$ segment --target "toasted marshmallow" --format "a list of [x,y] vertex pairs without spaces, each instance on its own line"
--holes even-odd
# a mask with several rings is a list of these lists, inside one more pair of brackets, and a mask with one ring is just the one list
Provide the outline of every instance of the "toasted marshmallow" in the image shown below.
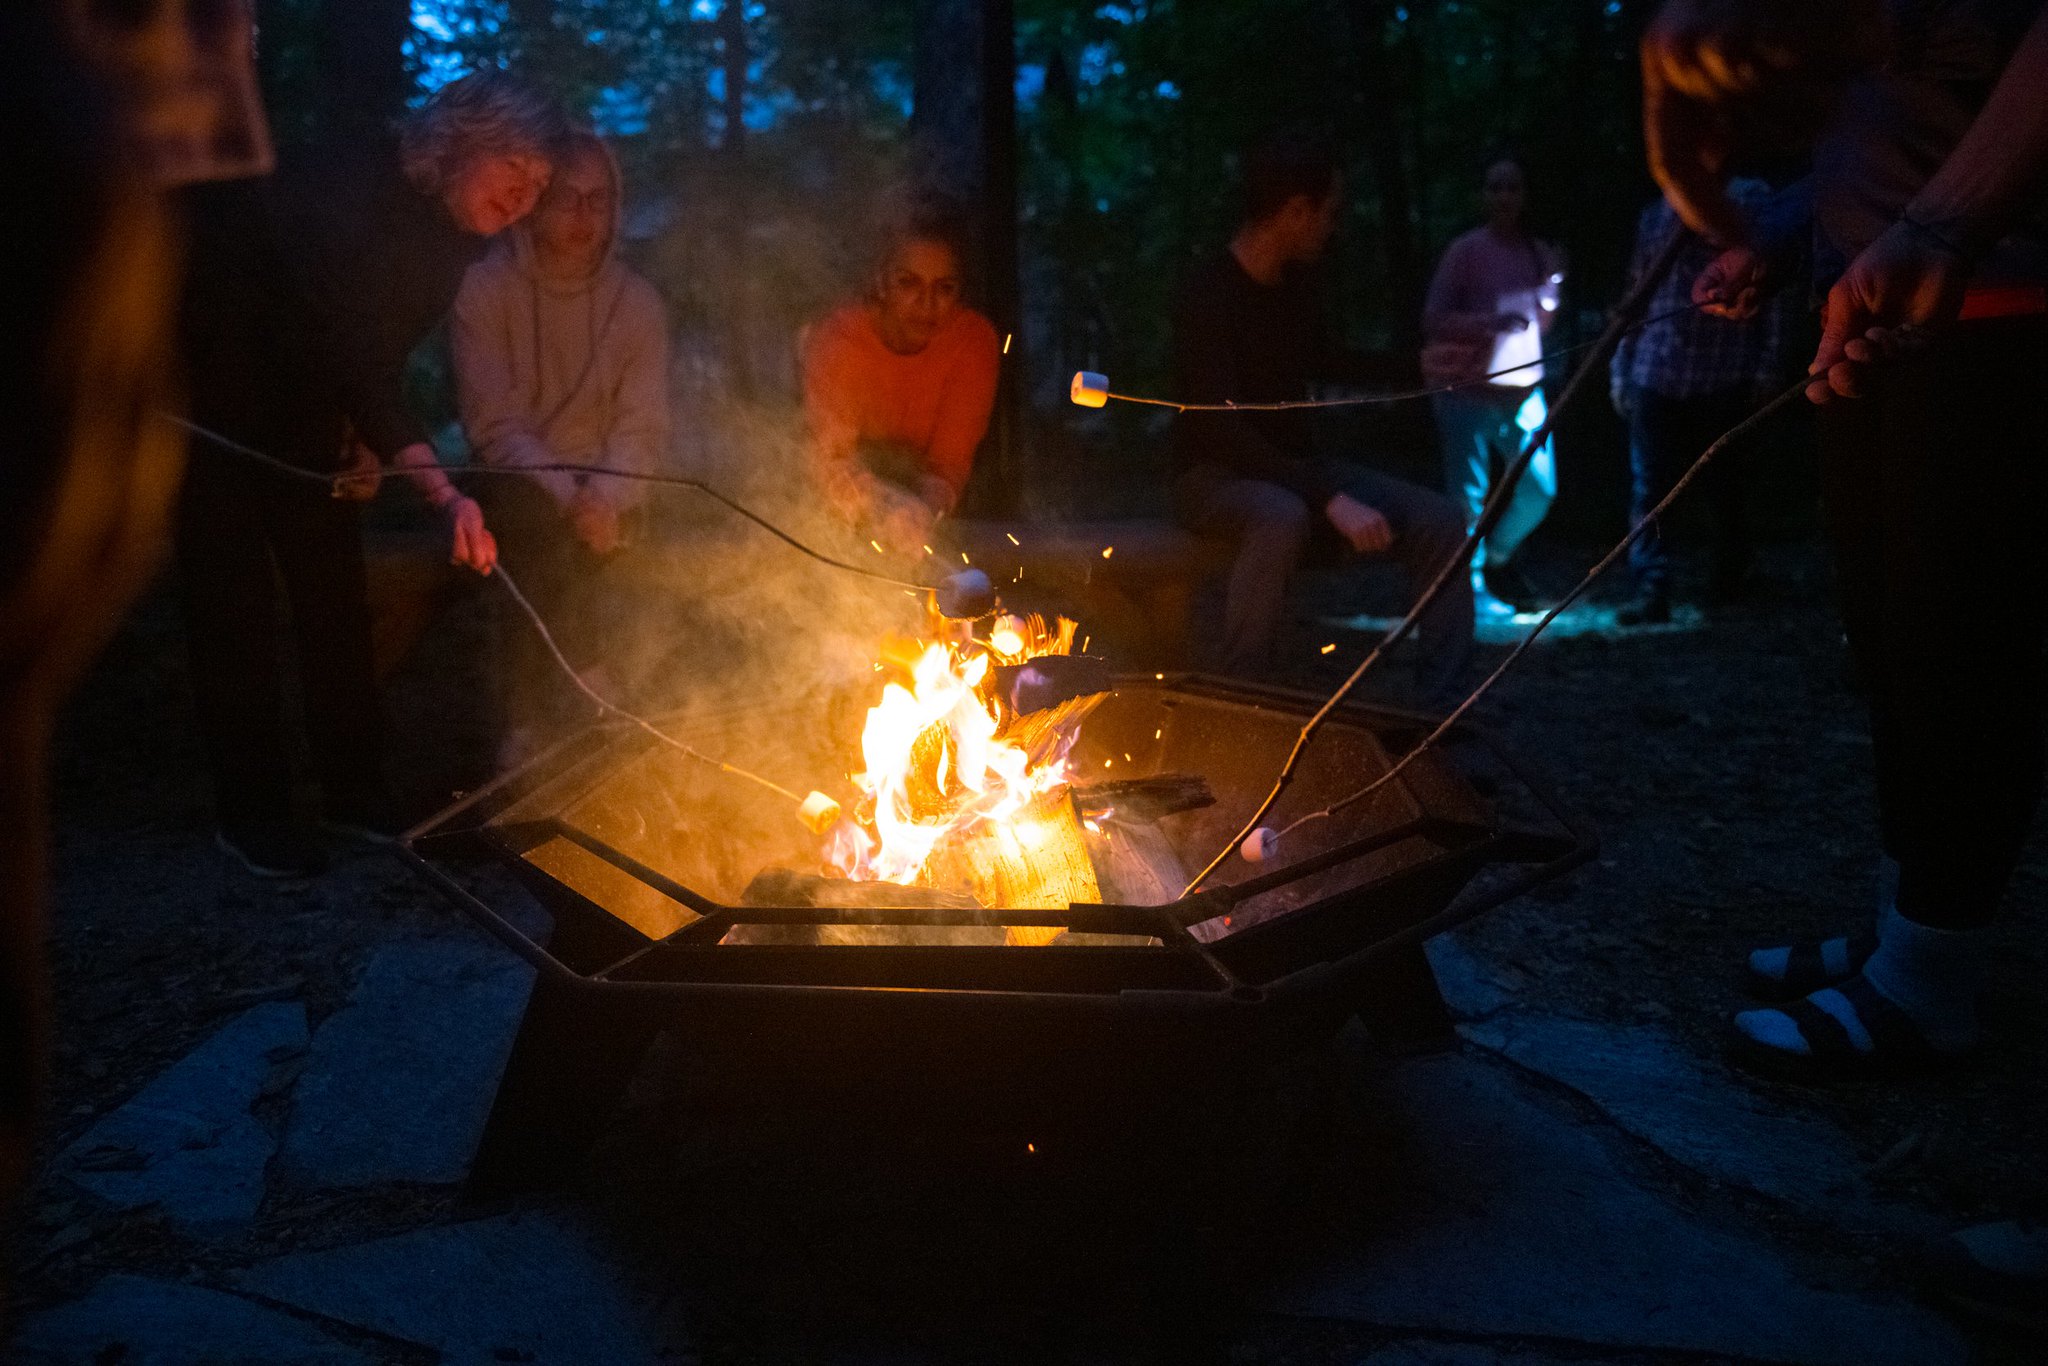
[[1110,397],[1108,378],[1103,373],[1080,371],[1073,376],[1070,387],[1070,399],[1076,405],[1091,408],[1103,408]]

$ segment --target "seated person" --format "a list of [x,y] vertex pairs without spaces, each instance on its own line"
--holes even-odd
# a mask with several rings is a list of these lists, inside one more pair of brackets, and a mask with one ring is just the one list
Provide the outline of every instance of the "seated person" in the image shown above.
[[[671,426],[667,390],[669,343],[664,303],[650,282],[616,259],[622,184],[616,161],[602,140],[578,132],[532,216],[502,237],[488,256],[469,268],[456,299],[451,330],[460,412],[478,460],[504,469],[570,463],[626,472],[653,473],[662,462]],[[602,566],[628,538],[630,515],[644,499],[646,483],[601,474],[535,469],[525,477],[497,476],[476,480],[507,568],[551,628],[568,659],[601,691],[608,605],[616,595],[599,590]],[[506,601],[508,733],[502,759],[514,762],[547,727],[550,712],[575,700],[537,633]]]
[[376,491],[380,460],[404,472],[447,519],[454,559],[486,574],[496,551],[479,506],[451,485],[403,391],[407,356],[447,315],[469,265],[486,253],[488,239],[527,216],[550,180],[567,126],[559,109],[537,89],[504,72],[478,71],[448,84],[404,120],[397,142],[307,148],[269,177],[191,186],[181,197],[187,236],[180,344],[192,419],[206,430],[324,477],[310,482],[261,467],[214,438],[196,443],[181,495],[177,536],[194,697],[215,790],[221,849],[262,878],[311,877],[327,863],[319,830],[300,818],[278,630],[277,593],[289,599],[307,753],[319,783],[321,825],[354,838],[390,839],[409,825],[384,782],[382,706],[374,674],[371,619],[358,502]]
[[[1314,531],[1326,526],[1357,554],[1397,559],[1419,593],[1458,551],[1464,537],[1463,515],[1449,498],[1370,469],[1319,457],[1305,411],[1184,412],[1173,420],[1178,501],[1183,521],[1199,533],[1230,537],[1238,546],[1228,585],[1222,646],[1225,671],[1254,674],[1268,668],[1288,585]],[[1227,250],[1197,268],[1183,286],[1175,321],[1176,397],[1187,402],[1276,402],[1306,399],[1314,382],[1363,379],[1364,358],[1336,344],[1324,316],[1320,289],[1310,272],[1333,234],[1341,201],[1341,176],[1328,152],[1295,142],[1275,142],[1246,159],[1244,217]],[[1424,693],[1436,701],[1456,690],[1471,652],[1474,604],[1469,576],[1459,573],[1420,620]]]
[[976,452],[987,430],[995,399],[1000,349],[995,329],[984,315],[963,304],[964,220],[957,206],[931,198],[916,205],[890,228],[870,292],[841,305],[810,329],[802,348],[802,379],[810,432],[811,465],[835,513],[862,536],[875,538],[892,551],[913,555],[932,540],[934,523],[954,509],[971,472]]

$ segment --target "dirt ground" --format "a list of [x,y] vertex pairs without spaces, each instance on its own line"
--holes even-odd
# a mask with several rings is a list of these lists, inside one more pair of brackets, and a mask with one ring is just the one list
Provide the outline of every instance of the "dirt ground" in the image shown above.
[[[1532,654],[1479,714],[1600,829],[1604,847],[1596,864],[1474,924],[1469,939],[1542,1011],[1607,1021],[1659,1023],[1714,1058],[1738,994],[1739,957],[1750,945],[1838,931],[1869,909],[1875,856],[1867,743],[1817,552],[1797,544],[1770,551],[1756,602],[1710,616],[1687,612],[1673,627],[1621,633],[1596,612]],[[398,929],[447,923],[448,914],[392,860],[362,854],[313,887],[278,892],[229,871],[216,851],[189,704],[175,597],[164,584],[140,605],[69,708],[55,759],[55,912],[50,951],[58,1024],[48,1148],[54,1152],[238,1009],[263,1000],[304,998],[315,1020],[340,1004],[367,949]],[[1813,1090],[1757,1081],[1782,1106],[1818,1110],[1843,1127],[1887,1186],[1956,1220],[1997,1212],[2040,1187],[2048,1108],[2040,1061],[2047,1054],[2048,822],[2042,822],[2014,884],[1986,998],[1992,1041],[1979,1058],[1913,1084],[1860,1084]],[[75,1295],[108,1269],[181,1266],[180,1259],[330,1244],[424,1221],[452,1198],[441,1190],[385,1190],[268,1205],[243,1246],[199,1253],[144,1217],[109,1226],[49,1179],[29,1196],[12,1246],[17,1302],[24,1309]],[[457,590],[388,685],[397,783],[424,807],[476,782],[489,766],[491,711],[481,660],[489,634],[482,596]],[[1289,640],[1302,683],[1328,684],[1366,642],[1309,620]],[[1539,568],[1545,582],[1564,583],[1591,551],[1551,550]],[[1820,1236],[1787,1221],[1788,1239]]]

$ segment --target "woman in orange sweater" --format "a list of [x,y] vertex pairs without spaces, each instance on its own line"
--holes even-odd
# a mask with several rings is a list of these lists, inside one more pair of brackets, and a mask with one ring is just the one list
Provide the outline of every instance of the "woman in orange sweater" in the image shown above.
[[924,201],[912,208],[890,232],[873,285],[864,296],[846,301],[812,328],[803,348],[803,386],[810,427],[812,469],[835,512],[858,532],[911,555],[930,542],[936,520],[952,511],[960,498],[993,411],[1000,349],[994,327],[985,316],[963,303],[963,215],[948,202]]

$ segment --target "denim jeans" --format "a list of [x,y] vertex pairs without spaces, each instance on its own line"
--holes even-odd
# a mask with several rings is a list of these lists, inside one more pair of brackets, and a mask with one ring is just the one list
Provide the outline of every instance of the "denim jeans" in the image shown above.
[[[1632,485],[1629,524],[1635,527],[1714,440],[1746,417],[1754,406],[1743,392],[1677,398],[1638,388],[1629,395],[1629,430]],[[1720,452],[1701,477],[1715,520],[1714,575],[1717,582],[1735,583],[1747,572],[1752,551],[1747,512],[1745,467],[1751,450],[1737,442]],[[1638,588],[1652,593],[1669,589],[1670,557],[1661,526],[1652,528],[1630,549],[1629,562]]]
[[[1443,454],[1446,491],[1461,503],[1467,531],[1475,525],[1498,472],[1518,459],[1529,434],[1541,426],[1548,412],[1541,387],[1516,391],[1489,386],[1436,395],[1433,403]],[[1557,480],[1553,439],[1546,438],[1513,490],[1508,503],[1488,536],[1474,550],[1473,570],[1507,564],[1530,533],[1542,522],[1556,494]]]

